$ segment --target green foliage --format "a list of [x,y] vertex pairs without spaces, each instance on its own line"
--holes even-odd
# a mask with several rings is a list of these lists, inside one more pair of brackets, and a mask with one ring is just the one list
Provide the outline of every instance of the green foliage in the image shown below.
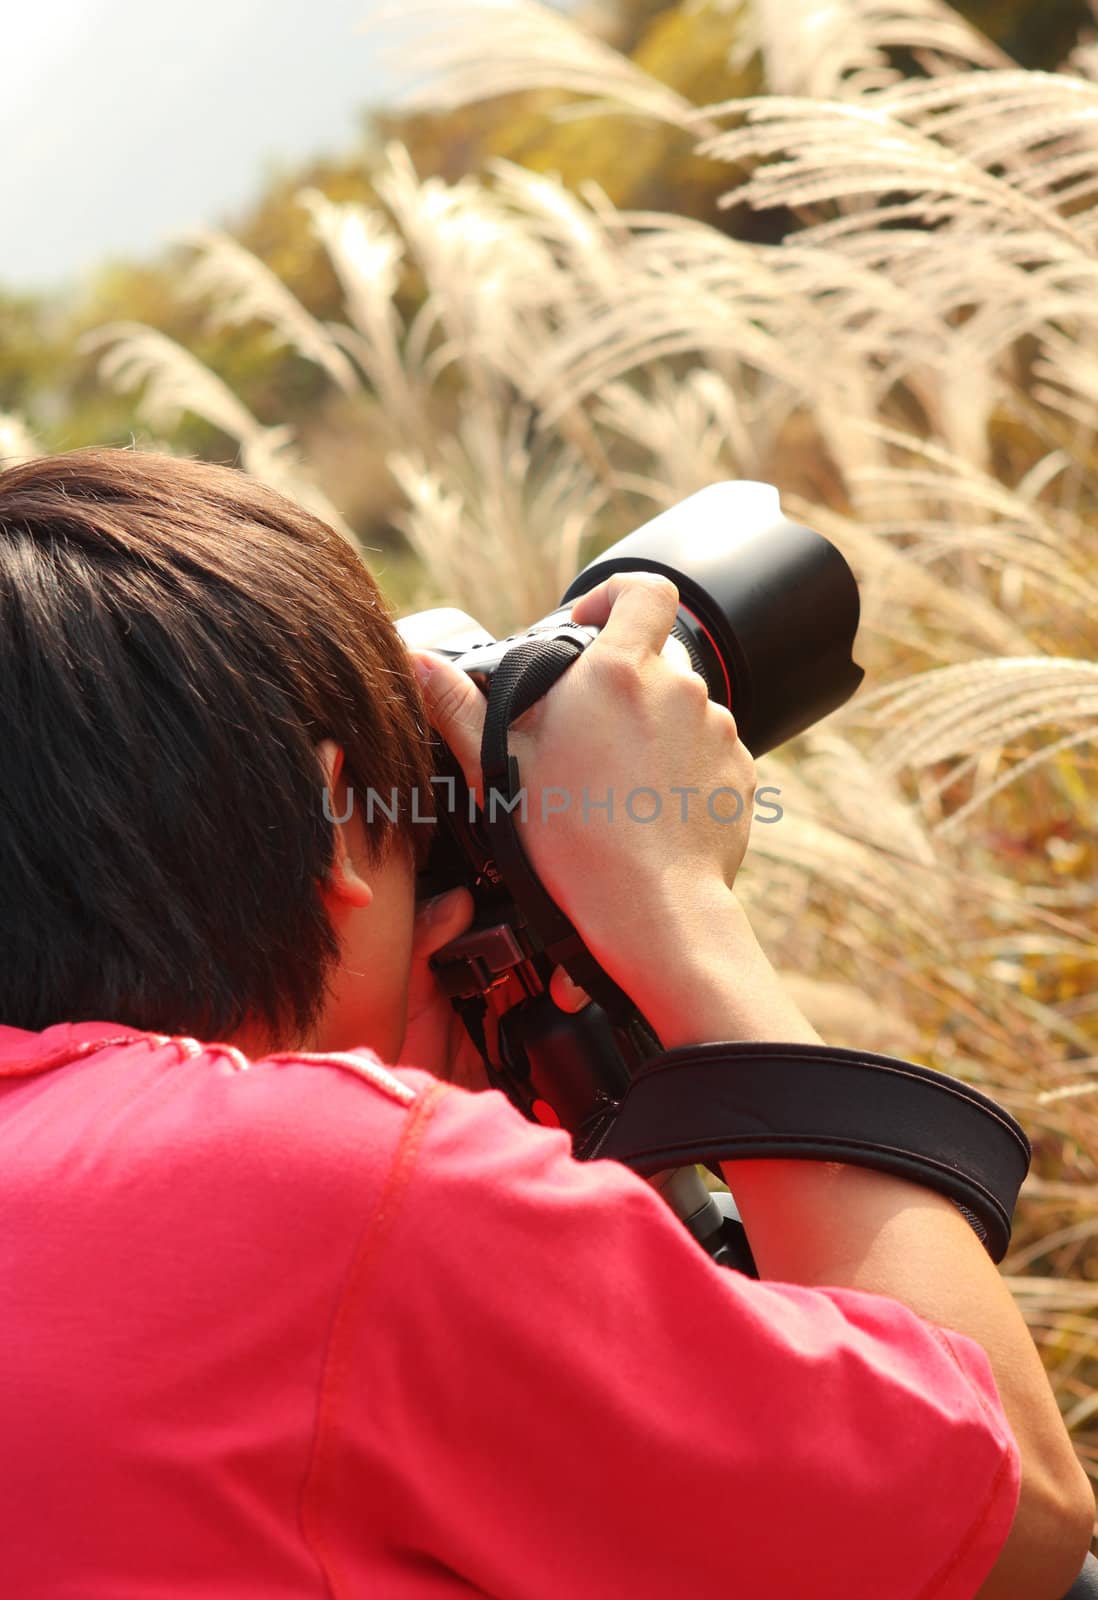
[[[98,380],[94,361],[79,349],[84,335],[112,321],[134,321],[153,327],[193,352],[259,415],[272,414],[297,422],[314,415],[326,387],[313,366],[293,353],[270,345],[260,324],[228,329],[211,325],[208,307],[180,293],[189,252],[180,246],[150,262],[112,261],[94,273],[78,295],[66,303],[30,296],[0,299],[0,409],[22,412],[48,448],[64,449],[86,444],[112,444],[150,437],[131,398],[111,391]],[[337,315],[342,297],[327,256],[310,232],[298,195],[307,186],[338,200],[374,200],[363,157],[349,156],[345,162],[323,161],[274,179],[257,203],[233,228],[234,235],[289,284],[317,317]],[[192,415],[183,415],[170,435],[171,448],[208,459],[233,460],[236,446],[224,433]]]
[[54,374],[44,309],[29,294],[17,297],[0,296],[0,411],[28,411],[34,402],[35,394],[49,385]]

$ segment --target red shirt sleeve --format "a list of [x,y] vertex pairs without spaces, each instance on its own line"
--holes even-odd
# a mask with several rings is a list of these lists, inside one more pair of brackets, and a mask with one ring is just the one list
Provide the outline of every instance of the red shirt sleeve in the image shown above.
[[1019,1493],[1019,1459],[984,1352],[971,1340],[930,1326],[894,1300],[866,1293],[758,1282],[714,1265],[646,1183],[615,1162],[575,1163],[566,1133],[530,1126],[498,1092],[441,1091],[410,1128],[332,1345],[314,1485],[332,1567],[354,1569],[364,1540],[378,1557],[422,1574],[408,1594],[435,1594],[427,1575],[457,1574],[483,1594],[513,1600],[639,1599],[707,1593],[744,1599],[971,1600],[1007,1538]]

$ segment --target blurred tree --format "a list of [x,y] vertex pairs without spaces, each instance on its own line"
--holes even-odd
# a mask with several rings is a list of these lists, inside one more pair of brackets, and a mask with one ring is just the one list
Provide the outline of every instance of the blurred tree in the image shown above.
[[371,147],[376,145],[376,132],[368,124],[361,150],[351,150],[343,160],[327,159],[274,175],[255,206],[229,227],[229,231],[281,279],[294,287],[294,292],[311,313],[325,321],[342,316],[342,295],[328,255],[307,227],[307,218],[297,198],[303,188],[317,189],[333,201],[377,202],[369,177]]
[[[63,306],[52,300],[0,296],[0,409],[25,413],[49,448],[66,449],[80,444],[113,443],[148,434],[138,422],[132,397],[115,393],[98,381],[94,358],[80,352],[80,340],[88,332],[114,321],[144,322],[186,347],[223,379],[257,415],[275,415],[293,425],[315,414],[325,389],[322,374],[294,353],[273,347],[257,323],[228,328],[212,325],[207,307],[182,293],[188,252],[183,247],[168,249],[152,262],[115,261],[102,265],[77,299]],[[288,284],[312,313],[324,319],[338,317],[342,298],[327,256],[314,239],[297,196],[303,187],[312,187],[334,199],[374,200],[362,152],[274,175],[254,208],[228,225],[228,230]],[[191,416],[183,416],[171,437],[174,448],[208,458],[232,459],[233,445],[215,429]]]
[[47,307],[30,295],[6,296],[0,293],[0,411],[29,412],[35,405],[37,393],[47,380],[51,365],[51,353],[46,333]]
[[[334,200],[376,202],[369,174],[378,149],[392,139],[407,146],[418,174],[452,182],[499,157],[541,173],[557,173],[570,188],[593,182],[618,206],[694,217],[740,237],[774,241],[789,226],[786,214],[718,209],[718,201],[735,180],[735,168],[697,156],[687,135],[664,123],[628,115],[563,116],[574,97],[542,90],[504,95],[438,114],[383,112],[365,122],[360,146],[341,160],[328,159],[276,172],[268,179],[255,205],[228,223],[228,231],[289,287],[311,314],[324,321],[341,318],[342,295],[327,255],[316,239],[297,196],[303,187],[316,188]],[[343,415],[317,368],[265,338],[256,325],[212,326],[205,308],[180,294],[187,255],[176,249],[150,263],[114,262],[100,269],[79,301],[64,307],[28,295],[0,297],[0,408],[25,413],[51,448],[141,436],[131,398],[106,392],[77,345],[84,332],[115,320],[142,321],[187,347],[227,383],[254,413],[306,428],[319,416],[338,433]],[[757,60],[734,66],[744,7],[729,0],[699,6],[696,0],[597,0],[580,14],[595,32],[685,99],[699,106],[762,91],[763,83]],[[1024,65],[1048,69],[1063,59],[1078,40],[1093,32],[1093,16],[1085,0],[961,0],[956,9]],[[172,440],[181,450],[225,459],[232,444],[207,425],[184,417]],[[422,285],[411,271],[401,289],[402,309],[411,310],[422,297]]]

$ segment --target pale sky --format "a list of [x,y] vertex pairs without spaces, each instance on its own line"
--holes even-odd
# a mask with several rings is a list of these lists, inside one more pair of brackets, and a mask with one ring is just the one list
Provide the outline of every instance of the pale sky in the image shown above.
[[0,116],[0,288],[56,289],[109,257],[152,255],[165,237],[189,227],[220,222],[257,198],[265,175],[279,163],[294,164],[317,154],[346,152],[357,140],[360,108],[385,98],[388,79],[377,36],[355,31],[378,10],[379,0],[85,0],[6,0],[0,33],[3,66]]

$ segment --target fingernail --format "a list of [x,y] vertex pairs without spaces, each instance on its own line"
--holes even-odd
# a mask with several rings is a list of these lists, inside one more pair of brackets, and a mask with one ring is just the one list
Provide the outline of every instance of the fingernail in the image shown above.
[[413,665],[417,678],[421,684],[438,669],[448,665],[448,658],[444,655],[430,651],[426,651],[413,657]]

